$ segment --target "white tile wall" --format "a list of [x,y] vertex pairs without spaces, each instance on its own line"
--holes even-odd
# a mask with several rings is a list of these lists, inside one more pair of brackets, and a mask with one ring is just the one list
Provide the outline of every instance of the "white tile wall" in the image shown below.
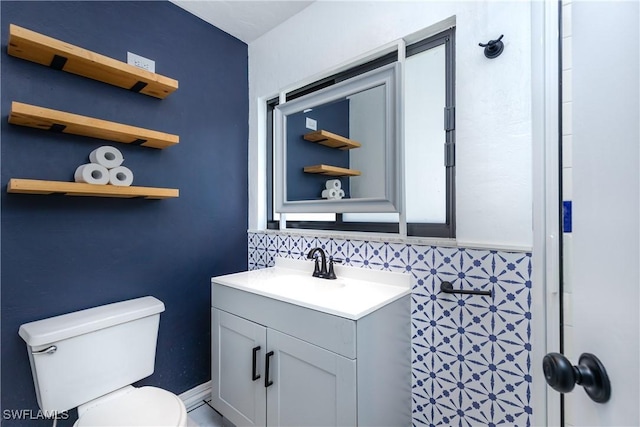
[[572,100],[572,69],[565,69],[562,73],[562,81],[563,85],[562,90],[562,99],[568,101]]
[[[562,190],[563,200],[568,201],[572,199],[572,146],[573,142],[572,129],[572,64],[571,60],[572,54],[572,37],[571,32],[572,26],[571,24],[572,2],[564,0],[562,10],[563,48],[562,99],[563,145],[562,168],[563,186]],[[571,325],[572,323],[570,308],[573,287],[571,283],[571,269],[572,265],[571,258],[573,241],[570,233],[564,233],[563,238],[563,248],[564,262],[563,266],[564,276],[563,278],[565,309],[564,315],[566,324]]]
[[[571,35],[567,37],[563,37],[562,62],[562,69],[567,70],[572,68],[572,40]],[[564,7],[563,10],[564,12]]]
[[571,294],[573,291],[573,250],[573,237],[571,233],[564,233],[563,238],[563,292]]
[[[562,178],[563,182],[562,193],[563,202],[572,200],[573,178],[572,165],[573,135],[572,99],[573,101],[572,68],[572,0],[562,0],[562,7],[562,124]],[[574,352],[572,343],[573,329],[573,313],[572,254],[573,242],[571,233],[563,233],[563,279],[564,355],[571,360],[576,360],[578,356]],[[573,421],[570,416],[573,412],[569,406],[572,399],[565,399],[565,426],[573,427]]]
[[572,122],[572,102],[568,101],[563,98],[562,107],[562,128],[563,136],[572,134],[573,127]]
[[[562,199],[565,201],[571,201],[573,198],[573,179],[572,168],[563,166],[562,171],[563,176],[562,177]],[[570,235],[570,233],[565,233],[565,235]]]
[[567,168],[571,168],[573,165],[572,159],[573,157],[573,135],[569,134],[570,135],[563,135],[562,140],[562,150],[563,148],[562,157],[562,163],[563,167]]

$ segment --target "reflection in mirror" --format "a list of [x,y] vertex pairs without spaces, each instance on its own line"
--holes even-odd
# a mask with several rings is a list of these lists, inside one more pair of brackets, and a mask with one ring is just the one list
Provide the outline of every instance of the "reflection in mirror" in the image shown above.
[[350,134],[357,141],[366,141],[367,143],[353,153],[351,164],[354,169],[371,171],[368,177],[351,178],[352,197],[359,198],[372,197],[381,198],[385,197],[384,188],[384,175],[374,172],[384,170],[385,164],[385,110],[384,89],[380,86],[349,96],[351,110],[350,123]]
[[398,210],[396,182],[397,142],[396,127],[396,64],[391,64],[285,103],[276,108],[275,132],[276,140],[276,211],[283,212],[393,212]]
[[[328,180],[340,180],[341,191],[335,197],[350,198],[384,198],[384,175],[374,172],[384,170],[385,144],[385,95],[383,86],[379,86],[309,109],[287,116],[287,138],[286,142],[287,162],[287,187],[289,200],[317,200],[330,195],[325,185]],[[324,165],[344,169],[346,174],[329,176],[310,172],[311,166]]]

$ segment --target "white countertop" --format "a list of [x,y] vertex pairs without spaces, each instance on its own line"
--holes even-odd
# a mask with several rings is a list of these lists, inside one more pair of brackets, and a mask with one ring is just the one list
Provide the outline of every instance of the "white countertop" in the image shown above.
[[312,277],[314,266],[313,261],[276,258],[275,267],[236,273],[211,278],[212,283],[226,286],[353,320],[357,320],[391,302],[411,293],[409,274],[335,265],[337,279],[331,280]]

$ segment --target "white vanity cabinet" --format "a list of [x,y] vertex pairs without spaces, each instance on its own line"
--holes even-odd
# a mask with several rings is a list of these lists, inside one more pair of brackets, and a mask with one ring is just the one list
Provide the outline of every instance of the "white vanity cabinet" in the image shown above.
[[212,312],[214,332],[213,349],[215,355],[213,364],[214,394],[212,405],[237,426],[325,426],[338,425],[343,426],[356,425],[356,365],[355,361],[280,332],[214,308]]
[[266,407],[265,390],[261,386],[261,374],[256,372],[259,363],[258,358],[264,356],[266,349],[266,327],[257,324],[214,308],[212,312],[212,405],[228,419],[238,426],[261,426],[266,425]]
[[401,292],[390,301],[361,316],[341,316],[327,312],[321,307],[310,307],[274,296],[257,293],[240,285],[245,276],[230,275],[212,278],[212,406],[236,426],[323,426],[411,426],[410,325],[410,292]]

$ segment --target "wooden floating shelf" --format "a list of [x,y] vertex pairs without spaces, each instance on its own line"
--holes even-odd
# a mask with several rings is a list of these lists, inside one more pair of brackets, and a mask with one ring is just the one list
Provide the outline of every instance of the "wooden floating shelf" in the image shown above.
[[8,47],[7,51],[9,55],[75,74],[154,97],[162,99],[178,89],[178,81],[155,73],[150,72],[114,59],[35,32],[10,23]]
[[325,146],[342,150],[347,150],[361,147],[361,143],[324,130],[313,131],[302,136],[305,140],[321,144]]
[[17,179],[13,178],[8,182],[7,189],[7,193],[34,194],[46,195],[51,194],[62,194],[70,196],[90,196],[101,197],[130,198],[143,197],[149,199],[156,199],[175,198],[179,197],[179,189],[149,187],[101,185],[71,182],[24,179]]
[[311,166],[304,166],[304,172],[307,173],[319,174],[331,176],[360,176],[361,172],[358,170],[350,169],[339,167],[321,164],[317,165]]
[[179,143],[179,136],[156,131],[74,114],[36,106],[13,101],[8,123],[35,128],[91,137],[128,144],[141,145],[147,147],[162,149]]

